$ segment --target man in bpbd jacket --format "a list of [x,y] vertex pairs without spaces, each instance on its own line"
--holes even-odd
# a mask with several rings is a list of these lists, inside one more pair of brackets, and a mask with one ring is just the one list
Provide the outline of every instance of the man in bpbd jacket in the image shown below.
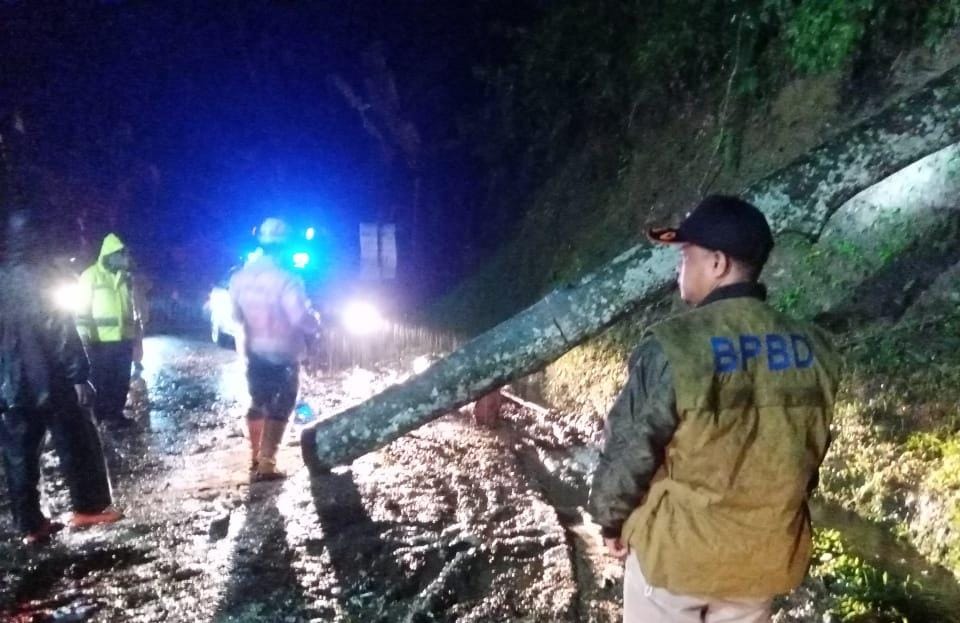
[[840,363],[828,337],[816,327],[787,317],[765,304],[766,291],[757,280],[773,246],[771,231],[762,213],[750,204],[734,197],[706,197],[677,229],[650,230],[652,239],[680,247],[679,285],[681,297],[695,309],[651,327],[631,358],[628,381],[607,417],[602,452],[591,483],[590,505],[611,554],[625,560],[624,622],[760,623],[769,621],[772,597],[798,586],[807,571],[811,550],[811,531],[807,499],[816,484],[818,469],[826,453]]
[[116,522],[122,515],[111,507],[111,490],[98,433],[87,408],[94,397],[88,380],[89,364],[71,315],[53,304],[49,292],[57,283],[56,275],[37,258],[44,250],[38,228],[23,211],[17,211],[10,219],[5,262],[0,269],[0,281],[4,294],[0,299],[0,441],[9,496],[16,526],[26,544],[43,542],[63,526],[47,518],[41,510],[38,486],[40,477],[40,455],[47,432],[52,435],[60,466],[68,487],[73,514],[69,522],[75,527]]

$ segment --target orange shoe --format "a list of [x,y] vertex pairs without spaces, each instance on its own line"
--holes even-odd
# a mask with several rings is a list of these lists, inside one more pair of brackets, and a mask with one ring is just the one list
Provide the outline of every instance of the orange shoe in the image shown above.
[[82,513],[74,512],[70,522],[71,527],[76,528],[83,528],[97,525],[114,523],[125,517],[121,512],[112,507],[108,507],[97,513]]
[[49,519],[45,519],[43,524],[36,530],[24,536],[21,540],[24,545],[33,545],[45,543],[55,534],[65,527],[62,523],[50,521]]

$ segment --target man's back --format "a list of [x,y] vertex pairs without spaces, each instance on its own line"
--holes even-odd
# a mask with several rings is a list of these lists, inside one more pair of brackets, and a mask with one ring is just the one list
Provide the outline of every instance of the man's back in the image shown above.
[[717,301],[655,327],[652,331],[669,359],[674,381],[678,427],[667,450],[662,469],[643,504],[632,515],[623,531],[639,556],[644,574],[651,582],[680,594],[732,597],[762,597],[791,589],[804,575],[809,557],[809,522],[805,503],[808,487],[826,450],[838,364],[834,351],[816,328],[780,315],[763,302],[749,297]]
[[296,359],[302,351],[304,330],[310,325],[309,304],[301,281],[284,269],[272,257],[264,256],[249,263],[232,277],[229,288],[234,307],[235,318],[244,326],[245,346],[248,352],[279,361]]

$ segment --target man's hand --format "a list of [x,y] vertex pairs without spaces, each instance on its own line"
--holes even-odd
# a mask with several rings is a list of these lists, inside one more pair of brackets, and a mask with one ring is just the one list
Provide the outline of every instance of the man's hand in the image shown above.
[[604,538],[604,543],[609,554],[617,559],[622,560],[626,558],[629,552],[629,548],[623,544],[620,538]]
[[95,390],[89,382],[86,383],[76,384],[74,386],[77,396],[79,405],[82,407],[92,407],[95,395]]

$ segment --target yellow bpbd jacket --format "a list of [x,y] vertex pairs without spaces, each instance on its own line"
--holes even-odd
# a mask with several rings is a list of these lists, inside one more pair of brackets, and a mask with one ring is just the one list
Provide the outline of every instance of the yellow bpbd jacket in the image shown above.
[[671,366],[678,423],[659,469],[642,503],[633,511],[622,528],[622,539],[630,544],[649,583],[675,593],[725,599],[765,599],[790,590],[802,582],[811,557],[811,529],[807,499],[818,468],[826,453],[841,362],[827,335],[813,325],[787,317],[756,298],[742,297],[716,301],[651,327]]

